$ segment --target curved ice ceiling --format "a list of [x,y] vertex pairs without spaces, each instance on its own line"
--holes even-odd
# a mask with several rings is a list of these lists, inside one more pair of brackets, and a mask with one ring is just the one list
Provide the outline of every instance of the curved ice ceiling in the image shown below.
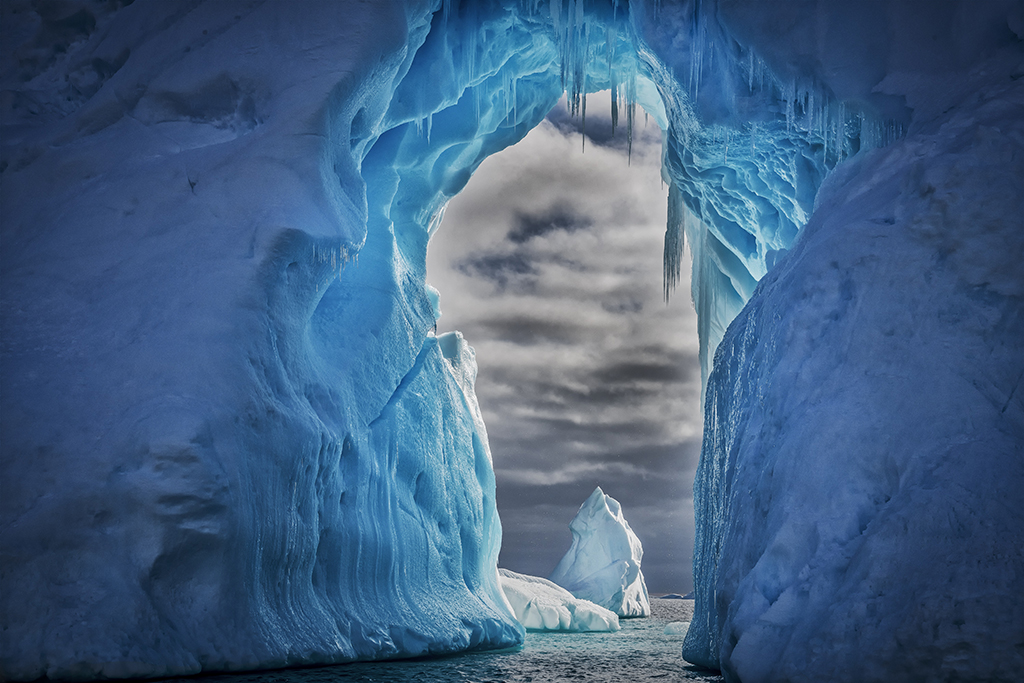
[[654,117],[665,131],[664,178],[670,186],[670,212],[665,251],[666,297],[680,276],[684,234],[694,248],[693,293],[699,316],[702,372],[705,384],[717,343],[760,279],[791,244],[811,213],[817,188],[832,167],[861,149],[884,145],[900,135],[902,123],[839,102],[828,88],[809,77],[780,78],[754,53],[741,47],[694,3],[662,10],[660,3],[570,2],[513,2],[450,3],[436,13],[429,34],[399,85],[387,114],[369,131],[352,132],[364,156],[361,168],[371,190],[371,215],[395,225],[403,255],[419,269],[424,256],[422,241],[435,229],[447,201],[457,193],[485,157],[518,141],[547,114],[563,91],[569,93],[573,111],[586,122],[586,93],[613,89],[613,116],[628,137],[638,106]]
[[[11,678],[167,675],[399,656],[516,644],[522,633],[501,595],[495,565],[500,536],[486,435],[473,394],[473,353],[459,337],[430,338],[438,301],[425,282],[424,249],[445,205],[487,155],[515,142],[542,119],[565,88],[584,117],[586,92],[615,87],[627,129],[635,102],[660,120],[670,201],[665,260],[667,284],[678,278],[683,234],[691,243],[705,380],[724,331],[767,275],[776,298],[751,310],[725,351],[698,483],[697,614],[687,639],[687,657],[708,665],[757,666],[780,653],[772,634],[790,634],[763,606],[771,599],[786,619],[864,604],[856,599],[814,610],[782,609],[807,597],[782,580],[800,572],[782,561],[788,537],[812,545],[777,505],[769,529],[749,537],[726,514],[752,513],[727,488],[732,476],[759,494],[811,498],[817,487],[758,480],[782,446],[749,438],[743,428],[773,395],[772,363],[755,364],[760,329],[817,330],[819,309],[840,319],[858,284],[873,292],[865,264],[901,253],[849,254],[850,282],[811,281],[801,310],[777,303],[812,268],[777,267],[806,221],[824,179],[840,160],[855,174],[887,158],[902,174],[904,156],[855,155],[897,137],[913,103],[916,120],[943,122],[943,96],[909,99],[930,76],[980,64],[981,46],[1016,44],[1024,26],[1014,3],[991,2],[983,13],[949,1],[922,18],[898,3],[886,7],[886,33],[843,3],[661,2],[417,2],[364,3],[208,2],[67,3],[43,15],[15,1],[3,5],[4,56],[3,215],[3,525],[2,658]],[[883,467],[884,481],[935,476],[930,453],[954,443],[996,444],[956,462],[973,462],[1015,438],[1020,399],[1001,359],[976,352],[986,402],[971,405],[995,426],[980,439],[931,436],[928,409],[907,439],[907,463],[891,464],[885,442],[863,467]],[[990,255],[967,258],[969,297],[947,273],[950,311],[919,296],[927,321],[966,320],[972,306],[990,306],[996,334],[972,317],[976,339],[1000,338],[1007,358],[1020,346],[1012,276],[987,282]],[[1012,188],[976,203],[982,212],[1015,202],[1014,114],[1003,83],[994,96],[957,111],[965,169],[985,168],[968,151],[1007,148],[989,185]],[[875,491],[872,479],[864,494],[836,513],[857,536],[863,511],[890,495],[913,522],[931,518],[912,492]],[[901,181],[921,197],[957,207],[956,173],[909,170]],[[857,229],[900,237],[906,215],[882,206]],[[797,429],[789,457],[798,476],[823,465]],[[865,378],[856,362],[817,357],[821,377]],[[937,34],[956,48],[929,65],[914,59]],[[997,526],[972,525],[976,537],[1013,535],[1015,517],[993,515]],[[893,638],[880,636],[839,654],[857,661]],[[948,143],[942,136],[913,143],[925,160]],[[1005,458],[989,470],[1014,483],[1020,466]],[[801,353],[764,338],[764,358]],[[719,578],[738,596],[734,604],[714,603]],[[823,546],[820,576],[831,576],[834,546]],[[977,610],[1002,616],[993,588]],[[829,442],[833,450],[850,447],[852,427]],[[879,553],[910,547],[897,531]],[[952,500],[973,480],[958,469]],[[830,468],[859,467],[856,457],[836,457]],[[978,223],[1005,241],[999,220]],[[942,242],[938,266],[957,262]],[[962,370],[957,358],[943,356],[942,369]],[[1003,72],[969,74],[985,85]],[[727,574],[716,563],[730,542]],[[998,542],[986,554],[998,572]],[[928,551],[929,535],[909,539]],[[799,650],[786,663],[811,661]],[[918,402],[954,395],[928,392]],[[976,119],[988,126],[970,139]]]

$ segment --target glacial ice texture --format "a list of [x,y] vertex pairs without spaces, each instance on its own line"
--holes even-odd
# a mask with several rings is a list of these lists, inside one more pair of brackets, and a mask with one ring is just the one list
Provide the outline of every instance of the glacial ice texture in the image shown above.
[[641,569],[643,551],[641,543],[625,519],[620,504],[597,487],[591,495],[582,505],[569,526],[572,534],[572,544],[550,576],[551,581],[565,588],[578,598],[591,601],[623,617],[645,617],[650,615],[649,596]]
[[[722,670],[728,681],[1012,680],[1024,662],[1024,611],[1016,598],[1024,586],[1024,411],[1019,387],[1024,370],[1024,274],[1018,262],[1024,250],[1022,126],[1024,122],[1024,16],[1018,3],[985,4],[935,3],[926,17],[898,4],[841,8],[827,3],[788,5],[721,4],[718,29],[784,70],[829,82],[831,91],[881,107],[905,104],[905,137],[882,149],[864,150],[835,167],[816,194],[813,213],[792,247],[762,279],[720,342],[707,386],[704,445],[695,483],[695,615],[683,649],[687,660]],[[857,63],[857,70],[832,69],[841,63]]]
[[[588,42],[582,14],[509,2],[445,3],[415,0],[304,3],[235,1],[33,4],[14,0],[2,4],[2,197],[0,411],[0,549],[4,558],[0,602],[0,668],[12,679],[158,676],[421,655],[518,645],[524,634],[499,586],[496,562],[501,538],[487,436],[472,388],[476,365],[470,348],[459,336],[433,337],[440,297],[425,282],[425,248],[448,200],[488,155],[518,141],[547,114],[566,88],[578,104],[581,93],[628,81],[638,62],[626,32]],[[603,5],[592,22],[615,14]]]
[[1021,164],[1024,13],[1017,1],[886,3],[647,0],[596,2],[334,2],[238,1],[33,4],[12,0],[1,4],[0,313],[0,551],[0,666],[11,679],[151,676],[389,657],[516,644],[523,634],[498,584],[499,530],[486,434],[471,388],[473,355],[459,337],[432,338],[440,300],[424,281],[424,248],[446,205],[486,156],[521,139],[567,89],[582,118],[586,92],[615,88],[627,127],[640,103],[665,131],[665,175],[671,199],[665,261],[667,281],[679,276],[682,244],[689,241],[707,395],[705,441],[697,482],[696,611],[683,648],[689,659],[743,679],[870,680],[884,671],[1009,679],[1022,669],[1021,561],[1022,493]]
[[570,592],[546,579],[520,574],[504,569],[498,569],[502,588],[519,622],[527,629],[535,631],[563,631],[570,632],[615,631],[620,629],[618,615],[592,602],[574,597]]
[[[73,16],[38,16],[30,6],[4,3],[2,212],[2,555],[0,667],[10,679],[158,676],[418,655],[517,645],[523,634],[498,584],[500,533],[486,433],[472,389],[476,370],[472,352],[460,337],[432,338],[436,312],[424,283],[422,249],[410,248],[430,228],[391,206],[416,207],[419,196],[399,175],[427,173],[401,164],[401,122],[394,94],[414,68],[434,17],[430,3],[303,3],[141,2],[119,9],[90,2],[67,6]],[[470,160],[505,117],[484,101],[462,138],[438,124],[434,136],[468,140]],[[465,170],[448,159],[438,167],[454,174]]]

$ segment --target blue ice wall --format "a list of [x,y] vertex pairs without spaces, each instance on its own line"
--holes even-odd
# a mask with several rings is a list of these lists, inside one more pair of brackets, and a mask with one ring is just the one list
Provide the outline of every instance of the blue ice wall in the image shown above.
[[[952,653],[1021,622],[1003,594],[1020,594],[1012,577],[1024,574],[999,543],[1020,529],[1019,447],[1021,437],[1019,279],[1014,279],[1019,231],[1019,45],[1024,26],[1018,3],[993,1],[980,13],[964,3],[938,2],[926,18],[895,2],[877,15],[824,1],[800,3],[662,1],[323,2],[144,2],[130,4],[70,2],[45,10],[12,2],[3,4],[3,83],[0,409],[3,670],[11,679],[157,676],[427,654],[517,644],[523,635],[500,591],[495,564],[500,540],[486,434],[473,393],[474,355],[460,336],[432,337],[437,299],[425,283],[424,248],[446,204],[486,156],[522,138],[565,90],[582,118],[588,92],[614,87],[627,131],[639,103],[666,129],[665,178],[671,187],[665,281],[680,277],[682,244],[689,239],[707,393],[705,443],[695,486],[697,611],[684,648],[687,658],[737,678],[871,676],[902,656],[879,644],[911,642],[912,663],[944,660],[922,643],[931,627],[967,619],[939,640]],[[932,560],[973,554],[972,538],[982,538],[980,572],[960,564],[938,584],[917,572],[928,598],[917,622],[894,622],[892,553],[904,546]],[[908,424],[866,439],[876,406],[912,406],[923,391],[932,397]],[[1002,635],[987,658],[993,678],[1018,670]],[[865,322],[869,353],[851,356],[841,331]],[[969,496],[956,492],[967,461],[1006,479],[969,478]],[[945,321],[930,346],[913,342],[921,321]],[[943,299],[905,285],[916,275],[942,284]],[[929,362],[952,366],[937,388],[926,383]],[[971,349],[966,366],[939,353],[960,343]],[[821,527],[802,501],[820,501],[832,521]],[[969,421],[951,398],[972,391]],[[854,487],[833,486],[836,458]],[[856,388],[838,403],[815,390]],[[851,544],[879,527],[864,556]],[[823,623],[835,626],[827,643],[810,638]],[[905,294],[920,306],[879,308]],[[799,247],[808,219],[819,242]],[[893,236],[906,247],[877,262]],[[918,136],[879,153],[906,129]],[[877,361],[892,371],[863,383]],[[848,250],[847,235],[863,239],[863,251]],[[858,641],[864,623],[886,625]],[[950,523],[927,526],[937,508]],[[937,34],[950,51],[926,49]],[[900,497],[886,486],[913,480]],[[851,575],[849,587],[820,578]],[[898,334],[900,353],[881,342]],[[961,588],[980,585],[975,602]]]
[[[303,3],[277,2],[68,4],[56,14],[4,4],[4,83],[3,182],[2,531],[2,667],[12,679],[159,676],[429,654],[517,645],[523,635],[499,588],[496,563],[501,538],[486,434],[473,393],[472,350],[458,337],[433,338],[437,301],[424,282],[425,245],[445,204],[487,155],[517,141],[547,113],[565,87],[575,95],[608,85],[616,75],[609,62],[635,64],[627,39],[575,13],[513,3]],[[614,19],[614,8],[597,5],[598,17]]]
[[[1005,580],[1019,574],[1020,556],[1009,549],[1020,543],[1021,497],[988,478],[996,470],[1023,484],[1018,464],[1024,436],[1015,380],[1022,335],[1010,331],[1021,280],[1001,249],[1021,241],[1019,195],[1004,184],[1024,177],[1014,151],[1021,104],[1019,81],[1024,20],[1019,3],[936,3],[925,16],[902,4],[668,2],[631,5],[643,55],[662,91],[671,123],[665,164],[687,213],[675,210],[694,251],[693,278],[706,382],[704,445],[694,487],[697,525],[694,570],[697,607],[683,650],[687,660],[722,671],[728,680],[861,680],[971,678],[1007,679],[1022,660],[1012,638],[991,639],[983,633],[1017,629],[1022,617],[1004,598],[1019,591]],[[971,513],[990,489],[1002,512]],[[948,317],[951,308],[976,317],[970,332]],[[962,381],[986,386],[983,398],[955,389]],[[815,237],[797,234],[809,219]],[[984,458],[967,445],[984,443]]]
[[[3,176],[3,514],[2,669],[11,679],[161,676],[431,654],[517,645],[523,634],[498,586],[496,562],[501,539],[486,432],[473,393],[476,361],[461,337],[433,338],[435,309],[425,291],[421,252],[428,226],[414,209],[401,219],[400,201],[420,202],[429,219],[434,192],[455,190],[442,161],[431,191],[413,190],[415,169],[401,169],[402,103],[395,93],[432,66],[415,60],[442,11],[428,3],[287,3],[138,3],[122,8],[69,5],[71,19],[4,4],[4,43],[23,46],[3,64],[15,94],[5,102]],[[469,143],[495,130],[513,106],[483,101],[483,125],[437,135]],[[423,106],[438,107],[472,79],[458,71],[459,81]],[[483,153],[476,147],[465,158],[469,169]]]

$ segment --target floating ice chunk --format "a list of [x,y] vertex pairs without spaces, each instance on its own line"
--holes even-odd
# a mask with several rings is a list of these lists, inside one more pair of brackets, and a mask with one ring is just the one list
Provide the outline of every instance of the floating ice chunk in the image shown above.
[[618,615],[589,601],[575,598],[571,593],[546,579],[517,573],[504,569],[499,569],[501,586],[517,618],[524,627],[531,630],[558,631],[615,631],[620,629]]
[[690,626],[690,622],[671,622],[666,625],[663,631],[664,635],[681,636],[685,636]]
[[645,617],[650,615],[649,594],[640,568],[643,552],[642,545],[623,516],[620,504],[597,487],[580,509],[570,524],[573,540],[571,546],[550,577],[552,581],[568,590],[576,597],[592,601],[624,617]]

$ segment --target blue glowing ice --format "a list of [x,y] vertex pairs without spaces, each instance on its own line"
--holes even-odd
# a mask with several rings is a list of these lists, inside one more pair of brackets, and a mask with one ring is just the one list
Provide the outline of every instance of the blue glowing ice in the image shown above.
[[933,678],[1011,678],[1024,667],[1020,645],[1022,568],[1024,407],[1021,297],[1022,15],[1019,2],[934,0],[926,17],[906,3],[767,3],[750,0],[527,0],[294,3],[172,2],[31,4],[11,1],[2,7],[2,303],[0,668],[11,679],[158,676],[419,655],[516,645],[524,635],[498,582],[500,531],[486,431],[473,392],[476,360],[461,335],[433,336],[442,301],[425,280],[425,248],[449,201],[487,156],[520,140],[567,91],[573,111],[586,118],[586,93],[608,89],[629,138],[639,105],[662,126],[670,206],[664,262],[668,296],[689,242],[706,392],[705,442],[696,484],[695,612],[683,649],[688,659],[742,679],[870,680],[945,665]]

